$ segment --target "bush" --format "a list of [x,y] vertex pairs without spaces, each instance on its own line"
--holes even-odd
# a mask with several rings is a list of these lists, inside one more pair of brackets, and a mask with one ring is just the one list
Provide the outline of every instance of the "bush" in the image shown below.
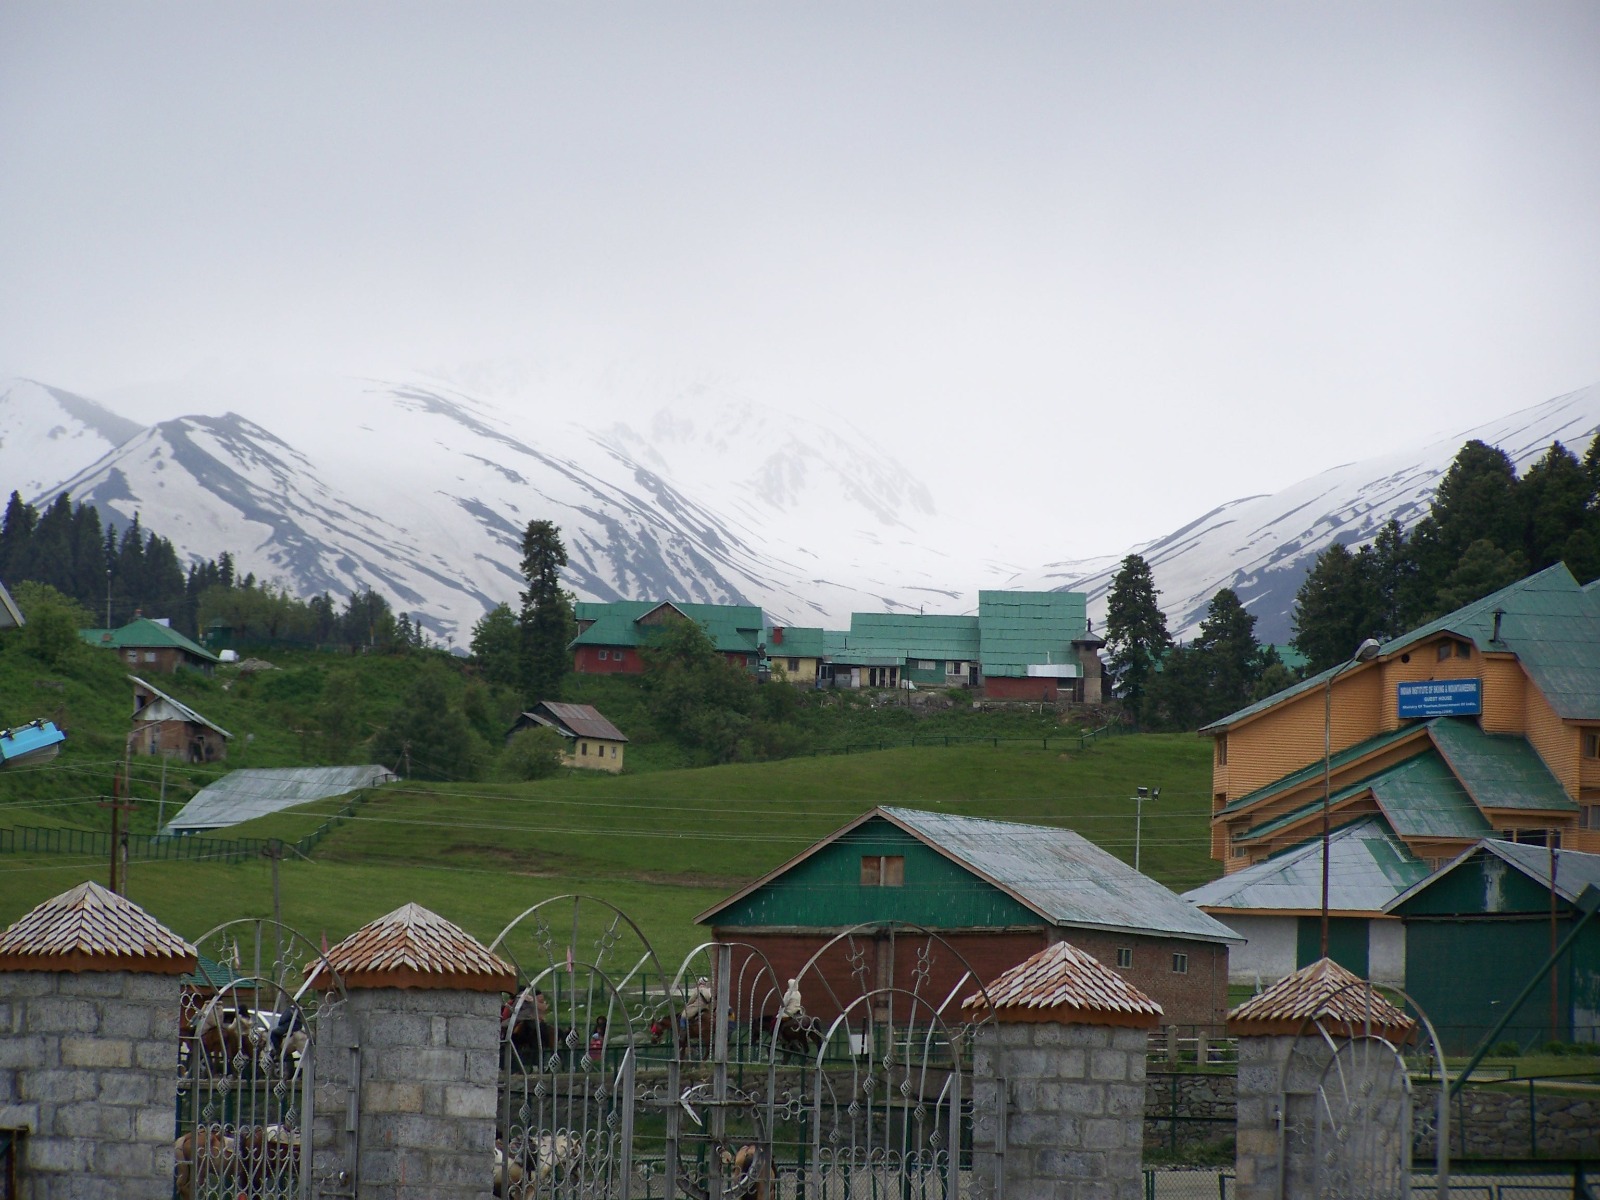
[[1512,1041],[1503,1041],[1494,1045],[1489,1052],[1490,1056],[1498,1058],[1510,1058],[1521,1057],[1522,1051],[1519,1043]]
[[24,580],[15,587],[14,598],[25,622],[18,640],[22,650],[49,668],[61,668],[86,650],[77,630],[92,624],[92,619],[84,608],[74,600],[47,584]]
[[499,755],[499,770],[506,778],[519,781],[543,779],[552,776],[563,766],[566,752],[566,740],[554,730],[547,727],[521,729],[513,734]]

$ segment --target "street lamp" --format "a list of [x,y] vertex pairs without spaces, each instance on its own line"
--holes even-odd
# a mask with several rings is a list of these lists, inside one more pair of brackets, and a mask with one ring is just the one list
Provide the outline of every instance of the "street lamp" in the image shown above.
[[1381,647],[1376,639],[1369,638],[1362,641],[1352,657],[1331,671],[1325,681],[1324,765],[1322,816],[1322,852],[1320,957],[1327,959],[1329,952],[1330,822],[1331,738],[1331,697],[1333,681],[1348,668],[1370,661],[1378,655]]
[[1160,788],[1151,789],[1143,786],[1136,788],[1137,794],[1135,798],[1136,808],[1136,828],[1135,861],[1134,865],[1136,870],[1140,869],[1142,818],[1142,805],[1145,799],[1158,800],[1160,795]]

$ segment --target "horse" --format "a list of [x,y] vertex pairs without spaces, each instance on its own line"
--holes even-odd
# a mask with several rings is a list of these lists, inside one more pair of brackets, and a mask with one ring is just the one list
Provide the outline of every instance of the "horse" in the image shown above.
[[[194,1044],[213,1069],[228,1070],[242,1054],[253,1063],[261,1048],[260,1033],[250,1009],[242,1004],[232,1009],[223,1008],[216,997],[205,1006],[192,1036]],[[195,1056],[191,1053],[188,1065],[193,1066]]]
[[280,1014],[271,1031],[266,1056],[268,1067],[273,1073],[286,1076],[298,1074],[302,1055],[308,1044],[309,1040],[303,1015],[296,1006]]
[[241,1127],[237,1132],[239,1172],[244,1191],[252,1194],[269,1191],[296,1178],[299,1166],[301,1140],[299,1132],[276,1124]]
[[700,1058],[709,1057],[715,1032],[714,1014],[709,1010],[703,1009],[695,1013],[681,1015],[671,1024],[665,1016],[655,1016],[649,1027],[651,1045],[659,1045],[671,1038],[671,1044],[687,1052],[692,1056],[697,1052]]
[[214,1125],[183,1134],[174,1141],[174,1183],[177,1195],[183,1200],[194,1200],[198,1189],[208,1195],[213,1184],[229,1180],[238,1172],[238,1141],[223,1134],[222,1127]]
[[501,1013],[503,1039],[509,1041],[525,1071],[544,1068],[551,1056],[568,1049],[565,1032],[549,1019],[548,1003],[541,990],[534,989],[532,1006],[528,1005],[526,991],[518,997],[518,1001],[505,1005]]
[[822,1046],[824,1039],[822,1024],[817,1018],[806,1015],[787,1017],[779,1013],[761,1019],[763,1033],[783,1056],[785,1061],[804,1060],[814,1056]]

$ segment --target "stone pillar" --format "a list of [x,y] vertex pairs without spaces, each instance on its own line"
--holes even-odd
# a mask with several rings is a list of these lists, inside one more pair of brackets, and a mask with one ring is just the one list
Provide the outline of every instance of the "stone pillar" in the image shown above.
[[[314,1050],[320,1098],[353,1071],[349,1046],[360,1046],[358,1152],[351,1188],[365,1200],[490,1200],[499,1081],[499,1016],[502,992],[515,989],[515,971],[460,928],[422,907],[407,905],[367,925],[328,951],[312,972],[316,987],[333,990],[329,970],[338,977],[347,997],[329,1030],[319,1030]],[[330,1111],[314,1133],[319,1145],[338,1139],[344,1112]]]
[[980,1026],[975,1054],[974,1111],[974,1158],[980,1163],[997,1164],[1006,1200],[1142,1200],[1141,1163],[1145,1098],[1145,1068],[1149,1031],[1159,1025],[1161,1007],[1084,951],[1060,941],[999,977],[985,992],[968,998],[963,1006],[976,1017],[993,1004],[994,1022]]
[[181,978],[196,967],[196,950],[136,905],[93,883],[86,883],[33,909],[0,936],[0,1126],[24,1129],[19,1173],[22,1197],[32,1200],[117,1196],[123,1200],[171,1200]]
[[[1318,1109],[1316,1090],[1338,1046],[1360,1037],[1379,1037],[1399,1046],[1411,1036],[1414,1022],[1350,971],[1325,958],[1279,981],[1230,1013],[1228,1030],[1238,1038],[1238,1072],[1236,1090],[1236,1200],[1276,1200],[1285,1195],[1314,1195],[1318,1193],[1312,1129]],[[1354,1081],[1352,1096],[1360,1093],[1360,1106],[1371,1110],[1376,1102],[1385,1115],[1379,1124],[1392,1134],[1375,1147],[1374,1139],[1361,1139],[1366,1161],[1338,1165],[1340,1172],[1359,1182],[1386,1153],[1398,1171],[1411,1130],[1409,1112],[1401,1115],[1405,1076],[1389,1069],[1385,1057],[1344,1050],[1354,1061],[1336,1077]]]

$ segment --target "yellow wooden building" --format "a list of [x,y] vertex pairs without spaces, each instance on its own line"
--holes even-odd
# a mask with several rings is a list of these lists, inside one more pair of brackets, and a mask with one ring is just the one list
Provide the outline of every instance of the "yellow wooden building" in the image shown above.
[[1382,645],[1374,658],[1328,670],[1200,730],[1214,740],[1211,852],[1230,874],[1321,835],[1325,706],[1331,699],[1330,804],[1334,829],[1368,817],[1379,817],[1411,854],[1436,868],[1486,836],[1600,852],[1600,586],[1582,587],[1560,563]]
[[507,738],[524,728],[544,726],[553,729],[566,740],[565,766],[618,773],[623,769],[628,738],[591,705],[543,701],[521,714],[507,734]]

